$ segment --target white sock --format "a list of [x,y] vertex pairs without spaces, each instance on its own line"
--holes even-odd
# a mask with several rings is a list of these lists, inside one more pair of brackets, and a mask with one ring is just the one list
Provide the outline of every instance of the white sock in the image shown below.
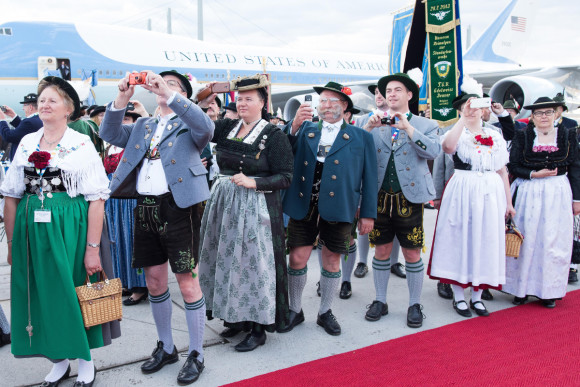
[[93,382],[95,374],[95,370],[93,360],[87,361],[79,358],[78,370],[78,374],[77,381],[87,383]]
[[46,376],[44,380],[48,382],[55,382],[61,378],[66,372],[70,363],[68,359],[65,359],[57,363],[54,363],[51,372],[47,375]]
[[454,297],[454,301],[457,302],[457,308],[461,310],[467,310],[468,308],[467,304],[465,303],[458,303],[460,301],[464,301],[465,300],[464,295],[464,290],[461,286],[457,285],[451,284],[451,286],[453,290]]
[[483,289],[476,291],[472,289],[471,297],[472,303],[473,303],[475,308],[482,310],[484,310],[485,309],[483,305],[480,303],[475,304],[477,303],[475,302],[481,301],[481,297],[483,290]]

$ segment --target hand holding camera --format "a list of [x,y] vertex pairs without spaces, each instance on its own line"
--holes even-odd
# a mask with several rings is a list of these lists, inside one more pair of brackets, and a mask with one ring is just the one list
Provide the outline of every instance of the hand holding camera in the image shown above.
[[305,102],[300,106],[296,112],[294,119],[292,123],[292,134],[295,134],[304,121],[308,121],[312,120],[314,111],[311,106],[312,100],[312,96],[308,95],[305,98]]

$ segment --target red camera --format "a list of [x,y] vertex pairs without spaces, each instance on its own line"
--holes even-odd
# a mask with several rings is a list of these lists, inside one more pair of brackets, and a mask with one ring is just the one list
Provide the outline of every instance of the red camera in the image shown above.
[[144,84],[146,83],[147,73],[145,72],[141,72],[139,73],[131,73],[129,76],[129,85],[139,85]]

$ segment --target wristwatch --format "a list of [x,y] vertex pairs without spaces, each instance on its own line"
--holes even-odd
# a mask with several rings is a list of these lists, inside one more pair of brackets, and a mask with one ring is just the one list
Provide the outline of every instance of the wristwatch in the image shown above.
[[96,248],[100,247],[100,244],[98,243],[87,243],[87,246],[91,247]]

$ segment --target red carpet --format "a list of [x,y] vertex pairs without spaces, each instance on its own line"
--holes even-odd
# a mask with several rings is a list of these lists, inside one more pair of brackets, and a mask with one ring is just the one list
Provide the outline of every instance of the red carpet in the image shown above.
[[354,351],[317,360],[234,383],[229,386],[359,386],[406,385],[423,386],[427,385],[530,386],[546,385],[555,386],[580,386],[580,290],[571,292],[551,310],[542,306],[537,302],[492,313],[488,318],[478,317],[370,346]]

